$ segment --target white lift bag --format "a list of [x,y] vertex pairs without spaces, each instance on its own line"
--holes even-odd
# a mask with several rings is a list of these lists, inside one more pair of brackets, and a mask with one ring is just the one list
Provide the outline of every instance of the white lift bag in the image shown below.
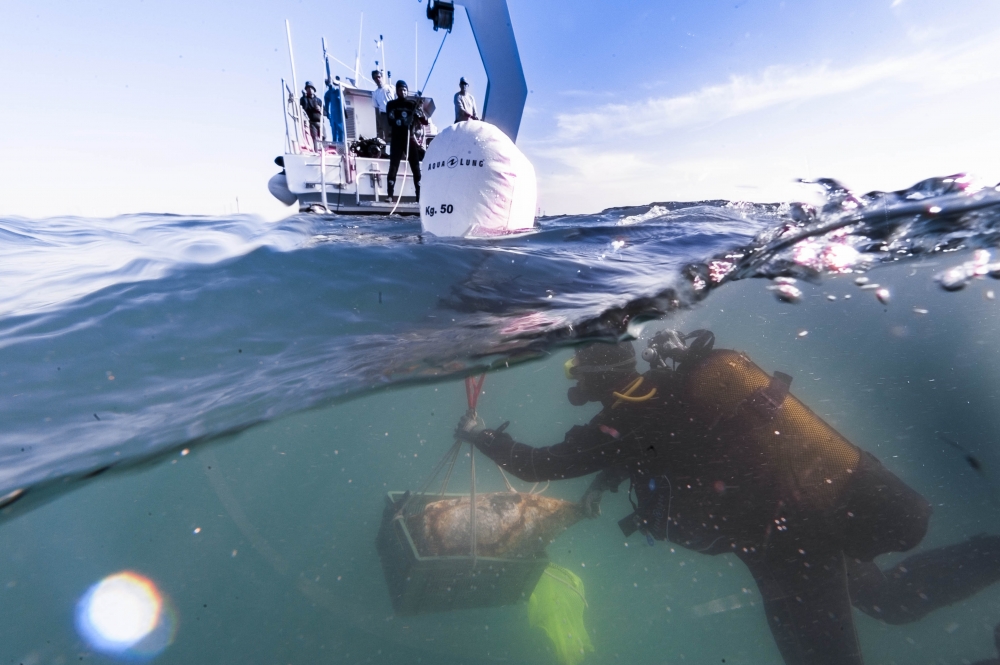
[[524,233],[533,230],[537,198],[537,186],[534,168],[525,156],[501,130],[486,122],[471,120],[454,124],[441,131],[432,141],[423,160],[420,203],[422,230],[437,236],[482,238]]

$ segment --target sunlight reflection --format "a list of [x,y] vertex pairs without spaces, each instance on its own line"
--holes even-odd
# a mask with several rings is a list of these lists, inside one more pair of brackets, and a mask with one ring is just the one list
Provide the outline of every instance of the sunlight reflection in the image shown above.
[[78,631],[91,647],[106,654],[137,660],[145,660],[156,656],[173,642],[176,624],[176,615],[168,599],[163,596],[151,580],[134,572],[124,571],[106,577],[88,589],[77,605],[76,622]]

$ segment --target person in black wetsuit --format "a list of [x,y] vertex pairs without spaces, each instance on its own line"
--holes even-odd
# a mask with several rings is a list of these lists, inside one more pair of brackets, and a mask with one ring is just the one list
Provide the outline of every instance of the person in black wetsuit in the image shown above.
[[652,368],[640,376],[632,344],[599,344],[581,348],[566,369],[577,382],[567,395],[574,406],[597,401],[605,408],[586,425],[572,427],[560,444],[537,449],[515,441],[503,429],[474,431],[463,420],[455,435],[471,442],[503,469],[530,483],[598,473],[581,502],[590,516],[597,516],[602,493],[630,480],[629,498],[636,512],[619,523],[627,535],[639,529],[649,541],[667,540],[689,549],[711,555],[731,552],[747,565],[760,590],[771,631],[787,665],[859,665],[862,661],[851,606],[889,624],[910,623],[939,608],[966,598],[1000,579],[1000,536],[979,536],[955,545],[917,554],[884,571],[872,561],[879,554],[912,550],[925,535],[932,507],[871,455],[850,443],[790,393],[791,376],[778,372],[769,377],[745,355],[732,350],[713,350],[714,336],[706,330],[686,336],[666,330],[655,337],[643,355]]
[[304,91],[300,99],[300,106],[306,114],[309,122],[309,129],[315,151],[320,149],[319,143],[322,135],[323,107],[323,100],[316,95],[316,90],[312,83],[308,81],[305,84]]
[[406,83],[401,80],[396,82],[396,98],[386,104],[386,112],[391,130],[390,151],[390,162],[387,180],[387,191],[389,199],[393,197],[398,169],[401,160],[406,157],[413,179],[416,196],[418,202],[420,197],[420,164],[425,152],[414,134],[418,125],[427,125],[428,121],[422,111],[419,98],[413,99],[407,97],[408,91]]

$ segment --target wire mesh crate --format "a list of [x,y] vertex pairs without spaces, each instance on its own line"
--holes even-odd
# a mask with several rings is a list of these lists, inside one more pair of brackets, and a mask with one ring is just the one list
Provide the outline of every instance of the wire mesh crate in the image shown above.
[[[507,559],[478,556],[423,556],[418,548],[419,535],[411,532],[399,510],[409,494],[401,492],[389,492],[376,544],[395,613],[402,616],[463,609],[507,605],[527,600],[549,562],[543,551],[529,557]],[[468,495],[452,494],[414,495],[405,507],[408,514],[422,512],[427,503],[444,498],[455,498]]]

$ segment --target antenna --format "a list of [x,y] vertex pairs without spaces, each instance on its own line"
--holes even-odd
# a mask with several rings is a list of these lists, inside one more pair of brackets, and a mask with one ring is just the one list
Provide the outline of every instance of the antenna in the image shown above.
[[[415,44],[414,67],[414,85],[416,85],[418,81],[418,57],[419,53],[418,44],[418,22],[415,22],[415,39],[414,46]],[[418,93],[422,93],[419,90]]]
[[360,87],[360,55],[362,38],[363,28],[363,11],[361,15],[359,30],[359,37],[356,57],[355,70],[355,85]]

